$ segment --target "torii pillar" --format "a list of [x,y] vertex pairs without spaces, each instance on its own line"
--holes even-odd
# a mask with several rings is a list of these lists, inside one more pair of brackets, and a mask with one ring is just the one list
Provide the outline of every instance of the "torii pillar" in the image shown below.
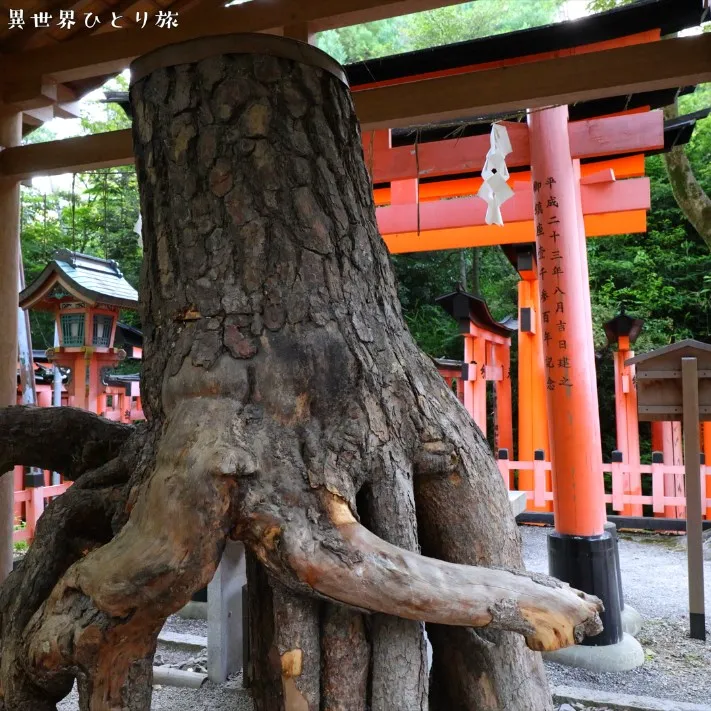
[[577,588],[602,598],[605,608],[602,618],[604,630],[600,635],[587,639],[584,644],[597,647],[617,644],[623,640],[620,593],[617,575],[615,539],[605,528],[606,515],[595,363],[590,312],[586,245],[579,192],[579,166],[572,160],[568,127],[568,108],[564,106],[529,112],[530,143],[539,284],[542,314],[548,420],[554,469],[554,511],[555,531],[548,537],[549,573]]
[[[638,467],[640,464],[640,450],[637,393],[635,385],[635,366],[625,364],[635,355],[631,348],[642,330],[643,320],[633,318],[625,314],[624,308],[621,308],[620,313],[603,325],[609,346],[616,345],[618,350],[613,353],[614,362],[616,424],[616,437],[617,449],[621,454],[621,462]],[[639,471],[624,473],[624,493],[637,496],[642,496],[641,475]],[[622,514],[629,516],[643,516],[642,504],[625,504]]]
[[[544,461],[550,461],[550,452],[548,428],[544,361],[542,335],[543,335],[535,247],[531,245],[516,250],[516,268],[521,278],[518,284],[519,325],[518,336],[518,461],[533,461],[537,452],[543,452]],[[534,491],[534,470],[519,470],[518,490]],[[547,512],[553,510],[552,501],[537,507],[529,500],[527,510]],[[552,491],[551,473],[546,471],[546,491]]]

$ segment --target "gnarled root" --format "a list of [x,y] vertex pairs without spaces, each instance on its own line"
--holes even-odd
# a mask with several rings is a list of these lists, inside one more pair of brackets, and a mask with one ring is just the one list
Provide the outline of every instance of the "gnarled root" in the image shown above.
[[301,585],[325,597],[357,608],[435,624],[510,630],[523,635],[529,648],[539,651],[551,651],[578,643],[587,635],[594,635],[602,630],[599,614],[602,609],[601,601],[552,578],[480,567],[459,565],[433,559],[390,545],[370,532],[357,522],[345,501],[327,492],[322,500],[327,520],[317,528],[304,522],[268,521],[261,528],[262,538],[256,544],[258,557],[277,576],[293,575],[292,585]]

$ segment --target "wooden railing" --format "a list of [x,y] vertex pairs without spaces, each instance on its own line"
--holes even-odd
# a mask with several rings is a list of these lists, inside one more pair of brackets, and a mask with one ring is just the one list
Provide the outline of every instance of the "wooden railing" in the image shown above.
[[62,494],[69,488],[71,482],[56,485],[26,488],[26,489],[14,491],[14,498],[15,504],[24,504],[24,514],[22,518],[25,524],[24,528],[13,531],[13,542],[25,541],[29,543],[34,536],[37,523],[45,508],[47,500]]
[[[686,508],[686,496],[668,493],[669,485],[665,481],[665,475],[676,475],[685,478],[685,467],[660,463],[633,465],[622,462],[614,462],[601,465],[603,472],[609,474],[610,478],[605,499],[615,513],[622,513],[627,505],[649,505],[654,515],[663,515],[668,507]],[[526,491],[529,504],[538,508],[553,500],[553,492],[546,488],[546,474],[551,471],[551,463],[543,460],[527,461],[517,461],[506,458],[504,449],[496,461],[508,489],[519,490],[516,472],[533,470],[534,489]],[[705,519],[711,520],[711,467],[701,463],[701,494]],[[635,474],[643,481],[642,490],[651,490],[651,494],[631,493],[628,489],[628,482],[635,479]]]

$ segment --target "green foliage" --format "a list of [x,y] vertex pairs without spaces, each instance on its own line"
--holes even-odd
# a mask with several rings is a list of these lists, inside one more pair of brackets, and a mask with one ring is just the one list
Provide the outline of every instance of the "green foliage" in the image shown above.
[[[73,180],[74,187],[47,193],[36,187],[22,188],[22,249],[26,284],[35,279],[44,268],[56,249],[63,248],[116,260],[120,265],[125,278],[137,289],[138,285],[142,254],[134,227],[138,219],[139,211],[137,180],[133,166],[120,167],[76,174]],[[130,121],[118,106],[91,102],[85,109],[81,121],[81,132],[89,134],[130,127]],[[48,315],[33,313],[31,319],[33,342],[39,347],[48,348],[54,343],[54,322]],[[42,127],[28,136],[26,142],[38,142],[55,139],[50,130]],[[137,315],[132,312],[124,312],[121,317],[131,325],[139,325]],[[111,88],[122,89],[127,86],[122,76],[111,82]]]
[[[18,541],[13,543],[13,549],[15,554],[24,554],[28,550],[29,546],[26,541]],[[26,522],[19,520],[17,520],[13,528],[14,531],[21,531],[26,529]]]
[[450,43],[485,37],[548,24],[556,21],[566,0],[537,0],[533,2],[523,2],[519,0],[478,0],[470,2],[361,25],[326,31],[316,37],[317,45],[343,64],[442,45]]

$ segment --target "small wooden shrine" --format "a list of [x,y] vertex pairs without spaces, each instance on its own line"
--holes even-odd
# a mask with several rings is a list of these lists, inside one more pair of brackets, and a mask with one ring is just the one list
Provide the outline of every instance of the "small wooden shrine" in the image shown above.
[[138,293],[125,279],[116,262],[66,250],[59,250],[37,279],[19,294],[20,308],[51,312],[55,314],[59,345],[47,350],[48,359],[59,367],[69,369],[71,374],[67,384],[68,404],[99,413],[100,396],[102,392],[102,370],[113,368],[126,357],[126,352],[115,345],[120,309],[136,310],[138,305]]

